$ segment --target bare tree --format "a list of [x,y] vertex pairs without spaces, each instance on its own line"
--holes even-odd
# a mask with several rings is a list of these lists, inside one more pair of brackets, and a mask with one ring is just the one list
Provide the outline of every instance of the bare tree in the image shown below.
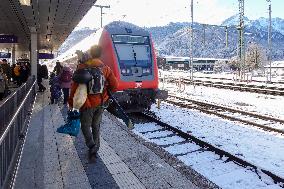
[[267,57],[266,57],[264,49],[257,44],[253,42],[251,44],[250,42],[247,48],[245,64],[245,69],[250,72],[253,70],[258,69],[260,69],[264,67],[265,63],[267,63]]
[[240,62],[237,56],[232,57],[229,61],[228,64],[231,70],[238,71],[236,70],[240,71]]
[[230,66],[229,65],[226,61],[222,60],[218,60],[220,61],[215,62],[213,70],[218,73],[230,70]]

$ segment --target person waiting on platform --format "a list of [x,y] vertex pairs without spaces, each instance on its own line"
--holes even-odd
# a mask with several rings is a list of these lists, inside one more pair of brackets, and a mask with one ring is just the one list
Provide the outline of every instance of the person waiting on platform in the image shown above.
[[[112,70],[99,59],[101,55],[102,48],[97,45],[90,48],[90,59],[85,62],[78,65],[77,69],[74,73],[73,79],[74,81],[71,87],[71,93],[68,102],[70,110],[73,106],[73,98],[76,91],[79,85],[75,80],[75,74],[79,74],[76,77],[80,78],[81,75],[79,73],[82,68],[88,71],[83,73],[88,73],[92,76],[92,70],[96,70],[99,69],[102,77],[104,77],[105,81],[102,87],[101,85],[102,93],[96,94],[92,93],[97,86],[93,85],[95,77],[88,81],[87,88],[88,93],[87,98],[84,104],[80,109],[81,117],[80,119],[81,123],[81,129],[84,136],[86,145],[89,149],[89,157],[91,161],[95,161],[100,145],[100,125],[104,108],[105,102],[106,104],[109,98],[107,90],[114,92],[117,88],[118,82]],[[86,78],[84,76],[82,73],[82,78]]]
[[61,72],[63,68],[64,67],[60,64],[61,63],[57,61],[55,66],[53,70],[53,74],[54,73],[58,76]]
[[72,78],[72,74],[73,76],[71,69],[69,67],[65,66],[64,66],[61,72],[58,77],[60,82],[60,86],[63,92],[64,97],[64,101],[63,104],[67,104],[67,102],[69,95],[69,91],[71,86]]
[[12,72],[11,68],[6,59],[3,59],[1,64],[4,74],[6,74],[6,76],[8,80],[9,81],[10,81],[12,76]]
[[5,92],[7,89],[7,79],[6,75],[3,70],[2,66],[0,64],[0,100],[4,100],[3,99],[5,96]]
[[28,79],[29,75],[29,71],[27,66],[25,62],[21,62],[20,65],[20,79],[22,83],[25,83]]
[[38,62],[37,67],[37,77],[38,91],[40,92],[44,92],[46,89],[46,87],[42,84],[43,78],[46,78],[45,73],[45,72],[40,64]]
[[22,84],[22,82],[20,78],[21,70],[20,64],[18,63],[17,63],[14,68],[13,70],[15,79],[16,82],[18,87]]
[[60,84],[59,77],[55,75],[56,74],[52,72],[50,76],[49,84],[50,86],[50,90],[51,96],[50,98],[51,102],[49,103],[54,104],[54,103],[56,104],[58,103],[61,96],[61,89]]

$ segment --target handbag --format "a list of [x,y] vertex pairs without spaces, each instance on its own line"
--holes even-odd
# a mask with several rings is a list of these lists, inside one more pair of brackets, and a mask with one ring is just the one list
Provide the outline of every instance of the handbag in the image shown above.
[[80,113],[76,110],[72,111],[68,111],[67,122],[67,123],[58,128],[57,131],[58,133],[69,134],[71,136],[75,136],[76,138],[79,133],[80,129]]
[[85,84],[79,84],[74,94],[73,101],[73,108],[77,109],[79,110],[84,104],[87,98],[87,85]]

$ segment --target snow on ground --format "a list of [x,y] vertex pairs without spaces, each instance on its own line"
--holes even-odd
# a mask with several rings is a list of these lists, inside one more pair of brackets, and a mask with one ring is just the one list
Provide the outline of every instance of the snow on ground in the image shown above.
[[[208,115],[195,110],[191,110],[177,107],[166,103],[162,103],[161,109],[157,109],[156,105],[152,105],[152,109],[161,120],[186,132],[191,132],[193,135],[245,160],[261,168],[268,170],[277,175],[284,178],[284,136],[274,133],[261,130],[254,127],[236,122],[229,121],[212,115]],[[174,143],[184,141],[178,137],[173,137],[159,138],[167,135],[166,131],[156,131],[161,129],[158,125],[148,124],[135,125],[134,132],[138,134],[149,141],[158,143],[161,145],[173,144],[174,145],[164,147],[165,150],[175,155],[182,161],[223,188],[279,188],[279,186],[274,184],[271,180],[264,175],[261,175],[262,180],[259,180],[258,176],[248,169],[241,168],[233,163],[218,159],[212,152],[188,153],[188,151],[195,151],[199,149],[199,146],[192,144],[176,144]],[[160,87],[165,89],[172,93],[182,97],[198,100],[229,107],[258,113],[284,119],[284,97],[261,94],[208,87],[187,85],[184,90],[180,89],[176,84],[170,83],[164,83],[160,82]],[[175,76],[189,77],[189,73],[175,72],[171,72]],[[148,133],[140,134],[147,131],[151,131],[154,133]],[[225,77],[223,75],[218,77]]]
[[199,100],[228,107],[240,109],[258,113],[260,114],[267,115],[278,118],[284,119],[284,96],[277,96],[269,95],[239,91],[235,91],[227,89],[221,89],[212,87],[198,86],[186,85],[184,91],[180,92],[178,86],[173,83],[160,83],[161,88],[163,87],[171,93],[184,97],[192,99]]
[[170,146],[164,146],[163,148],[170,153],[174,155],[183,162],[222,188],[227,189],[246,189],[257,188],[268,189],[266,188],[280,189],[280,185],[274,184],[272,179],[260,172],[257,174],[249,168],[245,168],[238,165],[230,161],[226,162],[227,158],[225,157],[221,158],[213,152],[208,151],[200,150],[200,146],[197,145],[188,141],[187,143],[177,143],[183,141],[183,139],[177,136],[171,137],[173,133],[169,131],[161,131],[162,127],[157,125],[154,123],[144,123],[142,124],[135,124],[135,129],[134,127],[133,132],[137,134],[146,140],[155,143],[159,145],[166,145],[173,144]]
[[195,136],[212,144],[217,147],[222,149],[250,162],[256,165],[272,172],[284,178],[284,136],[273,133],[270,133],[257,129],[253,127],[221,119],[221,118],[201,113],[197,111],[182,108],[178,108],[170,104],[162,103],[161,109],[158,109],[153,105],[152,109],[161,120],[173,126],[181,129],[186,132],[190,131]]

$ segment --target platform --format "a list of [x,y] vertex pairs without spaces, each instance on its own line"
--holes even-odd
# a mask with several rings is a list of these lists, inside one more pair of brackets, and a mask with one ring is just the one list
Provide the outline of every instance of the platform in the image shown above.
[[101,128],[101,145],[96,163],[90,163],[87,158],[88,150],[84,143],[83,137],[81,133],[77,138],[57,133],[56,128],[63,124],[68,109],[62,105],[49,105],[49,92],[44,93],[38,93],[33,111],[32,117],[24,147],[22,156],[16,179],[15,189],[48,188],[56,189],[67,188],[78,188],[82,189],[87,188],[105,189],[120,188],[143,189],[143,188],[152,189],[161,188],[166,189],[170,188],[181,189],[185,189],[198,188],[189,179],[167,163],[151,150],[125,130],[120,122],[107,112],[104,113]]

